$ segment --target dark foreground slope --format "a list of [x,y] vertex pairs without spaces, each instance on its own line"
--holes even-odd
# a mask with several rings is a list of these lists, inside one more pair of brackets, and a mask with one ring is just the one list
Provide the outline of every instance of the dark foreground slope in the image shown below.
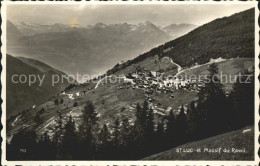
[[153,49],[147,53],[143,54],[132,60],[115,67],[110,71],[115,72],[123,68],[125,68],[131,65],[144,60],[149,57],[158,56],[161,58],[167,56],[173,59],[173,61],[183,67],[187,67],[195,65],[196,63],[201,64],[208,63],[210,59],[223,58],[227,59],[230,58],[245,57],[254,58],[254,17],[255,13],[253,8],[239,13],[235,14],[229,17],[220,18],[199,27],[187,34],[181,37],[166,43],[165,44]]
[[[65,73],[60,72],[45,64],[41,62],[32,59],[20,58],[23,60],[10,56],[12,55],[7,55],[7,74],[6,85],[7,91],[6,95],[7,99],[7,120],[11,116],[16,114],[31,106],[39,104],[44,101],[48,99],[48,98],[61,92],[63,89],[69,85],[66,79],[63,84],[61,82],[56,84],[52,87],[52,76],[57,74],[60,76],[64,74],[65,76]],[[46,75],[41,86],[39,79],[34,83],[29,86],[28,80],[26,82],[24,83],[15,83],[20,80],[17,76],[21,75],[25,75],[27,79],[29,78],[29,75],[35,75],[36,77],[40,76],[41,78]],[[13,75],[18,75],[13,78],[15,82],[11,80]],[[21,82],[24,82],[25,77],[23,77]]]
[[[185,144],[173,149],[157,154],[148,157],[143,160],[203,160],[254,160],[254,127],[247,127],[242,129],[223,134],[195,142]],[[195,152],[190,153],[186,152],[177,152],[181,147],[183,151],[184,150],[188,150],[192,148],[194,150],[201,147],[201,153]],[[206,149],[207,147],[209,151],[211,149],[217,150],[215,149],[221,148],[220,153],[218,151],[209,153]],[[223,151],[225,148],[230,150],[230,153],[224,153]],[[245,152],[238,152],[238,150],[242,150],[245,149]],[[236,149],[237,151],[232,152],[232,148]],[[205,152],[203,151],[205,147]]]

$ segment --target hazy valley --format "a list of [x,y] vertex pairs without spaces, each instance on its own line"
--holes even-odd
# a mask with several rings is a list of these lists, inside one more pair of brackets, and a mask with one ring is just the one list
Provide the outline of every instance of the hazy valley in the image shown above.
[[7,25],[8,32],[7,37],[8,46],[6,51],[15,56],[21,56],[36,59],[55,67],[60,70],[69,74],[77,75],[75,73],[93,75],[100,75],[104,73],[118,62],[121,63],[127,60],[135,58],[139,54],[149,51],[152,48],[184,34],[190,31],[197,26],[193,25],[187,26],[186,24],[172,25],[161,29],[150,22],[142,23],[135,25],[125,23],[123,24],[117,24],[107,25],[100,23],[93,26],[83,27],[71,27],[67,25],[59,24],[49,25],[27,24],[23,22],[15,24],[8,20]]

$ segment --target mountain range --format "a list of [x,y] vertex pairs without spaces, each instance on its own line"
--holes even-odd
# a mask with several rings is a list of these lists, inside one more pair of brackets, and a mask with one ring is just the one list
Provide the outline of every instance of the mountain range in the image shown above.
[[161,29],[157,26],[149,22],[143,23],[136,25],[126,23],[122,24],[118,24],[106,25],[102,23],[98,23],[94,26],[80,27],[72,27],[63,24],[43,25],[22,22],[15,24],[8,20],[7,25],[8,32],[7,35],[7,52],[15,56],[21,56],[35,59],[56,67],[57,69],[73,75],[79,74],[98,75],[102,74],[118,62],[123,62],[127,60],[135,58],[139,54],[148,51],[152,48],[173,39],[182,34],[189,31],[197,26],[183,24],[177,25],[171,25]]

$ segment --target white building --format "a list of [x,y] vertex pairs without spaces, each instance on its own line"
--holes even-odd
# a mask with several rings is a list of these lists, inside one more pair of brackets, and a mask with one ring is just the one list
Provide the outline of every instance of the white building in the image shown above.
[[151,71],[151,74],[155,77],[157,77],[157,72],[155,71]]
[[130,84],[135,85],[134,80],[133,79],[125,78],[124,79],[124,83],[132,83]]
[[132,75],[134,78],[138,78],[138,74],[137,73],[133,73]]

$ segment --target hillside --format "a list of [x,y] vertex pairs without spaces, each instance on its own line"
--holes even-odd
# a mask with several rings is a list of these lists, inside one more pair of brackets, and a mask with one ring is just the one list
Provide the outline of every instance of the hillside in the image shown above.
[[[216,61],[220,60],[218,61],[220,62],[214,62],[218,65],[219,71],[219,77],[222,78],[222,82],[226,91],[231,91],[233,87],[232,87],[235,80],[235,75],[239,75],[239,73],[244,73],[245,70],[251,71],[254,67],[254,59],[252,58],[233,58],[231,59],[226,59],[228,60],[222,59],[217,59]],[[208,73],[209,75],[208,70],[207,70],[210,64],[211,63],[207,63],[205,64],[199,65],[184,69],[180,72],[178,73],[178,77],[185,78],[191,78],[195,76],[198,78],[201,76],[206,76]],[[201,77],[202,80],[206,78],[205,77]]]
[[[207,160],[254,160],[254,127],[247,127],[242,129],[223,134],[209,138],[198,141],[185,144],[173,149],[157,154],[145,158],[142,160],[202,160],[200,159]],[[194,149],[201,148],[201,153],[195,152],[197,151],[191,152],[181,152],[177,153],[178,148],[182,148],[182,150]],[[211,153],[206,151],[204,153],[204,148],[213,149],[222,148],[220,153],[216,152]],[[235,153],[234,151],[232,154],[232,148],[243,150],[245,147],[245,152],[239,152]],[[230,149],[231,152],[223,154],[223,149]]]
[[184,24],[172,24],[162,28],[164,31],[172,36],[172,39],[175,39],[179,37],[184,35],[194,29],[198,27],[198,25],[191,24],[187,24],[183,23]]
[[7,36],[7,46],[12,46],[10,45],[19,44],[17,43],[19,39],[19,37],[20,39],[23,35],[13,23],[9,21],[7,21],[6,24],[7,24],[6,27],[8,29],[7,34],[8,38]]
[[[33,105],[37,105],[41,103],[49,98],[54,95],[61,92],[68,84],[67,80],[65,79],[63,84],[59,83],[52,87],[52,81],[51,83],[52,75],[56,74],[61,75],[65,74],[41,62],[31,59],[23,58],[19,58],[19,59],[7,54],[7,78],[6,82],[7,86],[7,119],[11,117],[12,115],[16,115],[26,109],[33,106]],[[41,85],[38,78],[36,82],[29,85],[28,81],[24,83],[16,83],[12,82],[12,75],[19,75],[17,76],[24,75],[28,78],[30,74],[31,75],[39,76],[42,78],[45,74],[45,77]],[[19,77],[14,77],[14,81],[18,81]]]
[[159,46],[146,53],[139,56],[138,57],[112,69],[115,72],[138,62],[144,61],[146,58],[150,58],[155,56],[159,56],[159,58],[165,57],[170,57],[176,63],[183,67],[188,67],[193,66],[197,64],[203,64],[208,62],[212,59],[222,58],[226,59],[239,57],[243,57],[254,58],[254,9],[250,9],[239,13],[235,14],[229,17],[220,18],[199,27],[187,34],[183,36]]
[[20,60],[26,64],[39,70],[42,72],[49,72],[53,71],[59,74],[64,75],[65,75],[65,73],[55,69],[48,65],[44,63],[33,59],[22,57],[15,57]]

